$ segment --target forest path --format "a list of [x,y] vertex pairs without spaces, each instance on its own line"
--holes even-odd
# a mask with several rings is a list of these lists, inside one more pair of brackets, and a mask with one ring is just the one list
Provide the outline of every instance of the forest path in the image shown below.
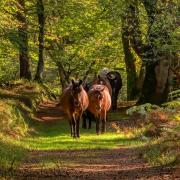
[[[97,180],[102,179],[106,180],[117,179],[117,180],[121,179],[125,180],[126,179],[151,179],[155,180],[162,179],[178,179],[178,170],[167,167],[152,167],[143,159],[142,154],[142,146],[128,146],[123,144],[116,147],[117,148],[107,149],[66,149],[30,150],[28,156],[23,162],[22,166],[16,173],[17,179],[68,179],[66,180],[73,179],[88,179]],[[64,115],[59,109],[56,102],[44,102],[46,103],[40,104],[35,118],[40,121],[45,122],[51,122],[60,120],[64,119]],[[72,141],[68,140],[71,142],[65,141],[62,143],[73,143],[73,139]],[[111,140],[108,140],[104,143],[110,143]],[[95,139],[92,143],[96,143]]]
[[40,103],[37,109],[37,111],[34,118],[36,120],[44,122],[56,121],[60,121],[59,120],[64,118],[64,114],[58,105],[58,102],[51,101],[47,101],[43,103]]

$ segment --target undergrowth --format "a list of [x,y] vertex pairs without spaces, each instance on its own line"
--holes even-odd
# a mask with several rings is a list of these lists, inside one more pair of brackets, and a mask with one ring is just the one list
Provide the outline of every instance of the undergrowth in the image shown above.
[[168,131],[164,132],[162,136],[155,140],[148,146],[147,151],[144,155],[144,158],[148,160],[148,162],[149,162],[154,165],[180,165],[180,153],[179,155],[180,149],[180,145],[179,134],[180,126],[177,127]]
[[169,102],[165,103],[161,106],[162,107],[149,104],[139,105],[141,106],[135,106],[127,110],[127,114],[130,115],[130,120],[132,124],[130,131],[137,137],[143,140],[146,140],[148,145],[144,153],[144,157],[147,161],[153,165],[164,165],[173,164],[175,165],[179,163],[180,141],[180,132],[179,134],[180,126],[180,102],[177,100]]
[[27,152],[27,150],[21,146],[17,144],[15,140],[7,136],[0,134],[0,170],[8,170],[17,169],[15,168],[19,167],[21,161],[25,156]]
[[17,81],[13,81],[10,85],[1,87],[0,90],[0,169],[17,168],[21,160],[26,154],[26,148],[20,145],[20,141],[26,136],[28,136],[29,128],[28,124],[28,120],[31,115],[36,108],[37,104],[47,98],[46,94],[42,87],[36,83],[29,82],[24,80]]

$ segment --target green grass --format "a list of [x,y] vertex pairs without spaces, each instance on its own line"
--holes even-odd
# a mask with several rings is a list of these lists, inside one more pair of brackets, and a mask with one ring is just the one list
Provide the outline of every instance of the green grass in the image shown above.
[[[125,135],[124,133],[116,133],[111,130],[113,129],[108,129],[107,133],[100,135],[96,135],[95,130],[95,123],[93,123],[93,129],[87,130],[80,128],[80,133],[81,137],[78,139],[73,139],[70,135],[70,130],[68,122],[64,120],[57,122],[51,122],[47,123],[31,121],[29,126],[34,129],[33,131],[33,135],[29,136],[30,137],[25,137],[19,141],[13,142],[19,146],[23,148],[21,149],[36,150],[38,154],[32,157],[36,162],[31,164],[33,168],[53,168],[58,165],[63,167],[67,166],[69,167],[73,167],[84,164],[88,164],[90,160],[95,163],[102,160],[97,158],[103,154],[103,152],[101,149],[111,149],[120,148],[121,146],[126,147],[131,147],[143,145],[145,143],[138,139],[134,138],[131,133]],[[67,152],[61,156],[53,152]],[[72,155],[71,152],[76,152],[75,155]],[[84,149],[86,151],[80,151]]]
[[107,149],[115,148],[121,145],[129,146],[130,145],[137,145],[142,142],[140,140],[136,139],[129,134],[124,135],[123,133],[121,134],[122,133],[116,134],[118,133],[112,132],[109,128],[107,133],[100,135],[96,135],[95,131],[95,127],[89,130],[80,129],[80,133],[81,137],[78,139],[73,139],[70,135],[70,129],[67,121],[61,120],[60,122],[42,123],[35,122],[31,125],[37,133],[36,135],[24,138],[20,143],[23,146],[29,148],[27,149],[46,150],[65,150],[86,149]]
[[[43,155],[40,157],[35,157],[39,159],[33,166],[37,167],[46,168],[50,168],[55,167],[58,160],[58,165],[67,166],[69,167],[77,165],[85,158],[80,150],[90,150],[85,154],[89,157],[93,158],[93,162],[94,160],[98,161],[97,157],[99,152],[90,151],[92,150],[111,149],[118,148],[121,146],[125,146],[127,147],[143,145],[144,142],[140,141],[140,140],[133,137],[132,134],[115,133],[110,129],[108,129],[107,133],[100,135],[96,135],[95,130],[95,122],[93,128],[89,130],[85,130],[81,128],[81,134],[80,132],[81,137],[78,139],[73,139],[70,135],[70,129],[67,121],[63,120],[57,122],[51,122],[47,123],[31,121],[29,125],[33,130],[33,134],[22,138],[18,140],[18,139],[5,138],[5,140],[0,142],[0,163],[3,164],[2,168],[9,168],[15,158],[15,163],[13,166],[13,168],[19,167],[21,161],[24,159],[28,152],[27,150],[32,150],[50,152],[49,156]],[[54,155],[53,152],[55,150],[62,151],[66,151],[70,152],[74,150],[79,154],[79,158],[75,157],[73,161],[67,156],[59,157],[58,155]]]
[[20,161],[23,159],[27,152],[27,150],[21,146],[15,141],[12,139],[8,137],[4,137],[1,133],[0,135],[0,168],[6,169],[15,168],[19,166],[20,165]]

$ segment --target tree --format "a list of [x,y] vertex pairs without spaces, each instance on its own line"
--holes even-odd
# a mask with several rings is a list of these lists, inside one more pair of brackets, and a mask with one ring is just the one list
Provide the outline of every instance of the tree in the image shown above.
[[44,7],[43,0],[37,0],[37,11],[39,27],[39,35],[38,40],[39,42],[38,47],[39,45],[38,61],[37,69],[35,77],[35,81],[36,80],[40,82],[42,81],[42,76],[44,68],[44,58],[43,54],[44,50],[44,32],[45,22],[45,18]]
[[19,40],[19,52],[20,70],[20,78],[24,78],[30,80],[31,78],[30,61],[29,57],[28,56],[28,26],[26,18],[26,12],[25,1],[23,0],[18,0],[17,2],[18,10],[16,15],[17,19],[19,22],[18,30]]
[[[175,21],[177,16],[176,5],[175,3],[164,1],[166,2],[160,1],[155,0],[151,1],[144,0],[143,2],[145,9],[147,13],[149,27],[148,30],[148,41],[147,45],[143,47],[143,57],[142,55],[143,60],[146,60],[146,72],[141,96],[139,101],[140,103],[149,102],[155,104],[160,104],[167,101],[169,90],[169,70],[171,65],[172,57],[171,55],[173,51],[171,47],[172,43],[170,35],[175,29],[177,25]],[[175,10],[172,16],[172,8]],[[163,48],[167,46],[169,48]]]
[[[115,67],[122,66],[117,61],[122,53],[120,46],[119,40],[117,40],[120,31],[114,32],[114,25],[105,19],[107,12],[104,6],[102,6],[95,0],[91,3],[90,2],[83,0],[76,2],[72,1],[67,1],[57,2],[57,4],[52,4],[51,1],[45,3],[48,11],[47,29],[47,34],[46,38],[47,46],[46,51],[48,55],[57,66],[59,72],[60,78],[60,84],[64,87],[68,83],[70,78],[77,77],[82,78],[87,75],[92,77],[94,73],[98,71],[103,67],[108,67],[112,69]],[[86,71],[90,64],[94,64],[90,71]],[[121,59],[121,62],[124,66],[124,63]],[[56,5],[60,2],[59,6]],[[97,62],[95,64],[93,62]]]
[[[170,35],[174,30],[174,23],[172,27],[170,19],[172,17],[169,12],[173,5],[173,3],[167,2],[165,3],[157,0],[149,1],[146,0],[142,1],[134,0],[127,5],[125,21],[126,23],[123,29],[123,33],[122,33],[124,48],[125,56],[125,60],[127,68],[127,75],[129,78],[128,83],[133,87],[130,87],[131,92],[136,93],[137,89],[136,83],[138,78],[141,78],[141,85],[144,78],[144,81],[142,88],[141,95],[138,103],[145,103],[147,102],[155,104],[160,104],[166,101],[168,96],[169,86],[168,79],[169,81],[169,70],[171,62],[171,54],[172,48],[168,48],[164,49],[162,48],[172,44],[171,41]],[[145,65],[146,69],[145,73],[145,77],[143,78],[142,79],[143,73],[138,77],[136,75],[135,57],[134,54],[140,58]],[[139,23],[142,16],[146,16],[148,20],[146,24],[148,30],[143,32],[140,27],[144,25]],[[143,34],[147,34],[144,43],[142,40]],[[164,24],[163,18],[165,18],[167,24]],[[143,10],[142,3],[145,9],[145,13],[141,10]],[[129,77],[128,74],[132,74]]]

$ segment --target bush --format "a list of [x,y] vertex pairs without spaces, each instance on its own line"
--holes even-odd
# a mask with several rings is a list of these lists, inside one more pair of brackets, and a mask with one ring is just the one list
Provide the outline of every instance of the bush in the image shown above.
[[159,106],[150,104],[151,103],[147,103],[142,105],[136,106],[134,106],[130,108],[126,111],[126,114],[131,115],[134,113],[138,113],[142,115],[146,115],[147,113],[151,111],[159,108]]

